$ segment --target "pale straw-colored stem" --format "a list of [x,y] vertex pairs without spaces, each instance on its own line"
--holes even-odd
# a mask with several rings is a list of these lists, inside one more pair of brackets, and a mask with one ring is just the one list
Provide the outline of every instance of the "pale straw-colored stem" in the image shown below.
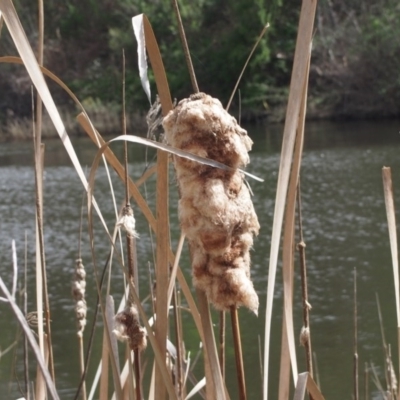
[[302,344],[305,348],[306,356],[306,360],[307,370],[312,378],[313,376],[312,354],[311,337],[310,326],[309,313],[310,307],[308,299],[308,294],[307,273],[305,253],[305,247],[306,247],[303,236],[302,221],[301,196],[300,180],[298,186],[297,196],[298,208],[298,219],[300,242],[298,245],[299,256],[300,260],[301,285],[302,291],[303,313],[303,327],[305,335]]
[[[24,358],[24,368],[25,388],[25,392],[26,400],[31,400],[31,393],[29,383],[30,382],[29,375],[29,369],[28,346],[28,340],[25,334],[24,336],[23,346]],[[27,233],[25,230],[25,256],[24,279],[24,287],[23,298],[24,308],[23,312],[26,318],[28,311],[28,306],[27,283],[27,262],[28,258],[27,243]]]
[[211,318],[208,301],[205,294],[202,290],[198,289],[196,291],[197,295],[200,315],[203,329],[205,354],[206,361],[205,362],[209,372],[206,367],[206,375],[208,371],[210,376],[206,376],[207,382],[206,390],[207,392],[207,398],[211,399],[226,400],[225,389],[219,364]]
[[[79,358],[80,366],[81,378],[85,373],[84,351],[83,337],[84,336],[80,335],[79,336]],[[86,384],[85,380],[83,380],[81,391],[81,396],[82,400],[87,400]]]
[[219,321],[219,359],[222,377],[224,380],[225,378],[225,348],[226,326],[226,315],[225,311],[220,311],[219,316],[220,316]]
[[240,329],[239,324],[238,311],[235,306],[231,306],[231,317],[233,337],[234,343],[237,374],[239,394],[239,400],[246,400],[247,398],[246,392],[245,377],[244,371],[242,349],[241,344]]
[[353,385],[354,383],[353,392],[353,400],[359,400],[359,375],[358,352],[358,334],[357,311],[357,276],[356,269],[354,269],[354,344],[353,367]]
[[197,82],[192,61],[191,58],[189,49],[181,17],[177,0],[172,0],[172,4],[177,18],[178,23],[178,27],[184,52],[187,65],[193,89],[195,93],[199,92],[199,88]]
[[176,360],[176,373],[177,393],[178,399],[182,399],[182,388],[183,384],[182,373],[182,349],[181,344],[182,340],[181,333],[179,327],[179,316],[177,300],[176,286],[174,289],[173,299],[174,321],[175,328],[176,346],[177,355]]

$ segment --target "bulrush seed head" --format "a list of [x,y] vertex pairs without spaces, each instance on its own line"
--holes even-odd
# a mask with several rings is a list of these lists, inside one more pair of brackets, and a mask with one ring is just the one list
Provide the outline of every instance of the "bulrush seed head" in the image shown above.
[[[253,236],[258,234],[259,224],[243,174],[238,171],[227,171],[197,163],[174,155],[174,163],[180,192],[179,215],[182,229],[188,239],[191,253],[194,285],[205,292],[210,302],[219,310],[229,310],[231,306],[238,307],[244,305],[256,314],[258,309],[258,298],[250,278],[250,249],[253,244]],[[164,118],[163,125],[167,142],[173,146],[225,164],[235,169],[243,167],[249,163],[248,152],[253,144],[245,130],[240,127],[235,119],[226,112],[219,101],[203,93],[197,93],[182,101]]]
[[141,351],[145,349],[147,345],[147,341],[145,329],[140,326],[138,313],[136,305],[126,306],[123,311],[119,312],[115,317],[115,323],[113,332],[116,336],[118,340],[124,341],[128,341],[131,350],[137,350]]
[[80,338],[83,334],[84,329],[86,325],[86,321],[87,307],[85,299],[86,278],[86,274],[82,260],[83,259],[78,258],[75,263],[75,269],[74,278],[72,284],[72,294],[75,301],[75,311],[78,325],[78,329],[77,333]]
[[122,214],[118,222],[117,223],[117,227],[123,227],[124,229],[130,236],[138,238],[139,236],[135,228],[136,223],[133,212],[132,208],[128,205],[123,208]]

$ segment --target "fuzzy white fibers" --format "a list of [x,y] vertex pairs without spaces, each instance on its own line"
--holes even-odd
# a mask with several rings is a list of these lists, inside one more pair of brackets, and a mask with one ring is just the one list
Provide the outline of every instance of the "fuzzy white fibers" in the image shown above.
[[138,311],[135,305],[126,306],[124,310],[118,313],[114,318],[114,327],[113,332],[119,341],[128,341],[131,350],[137,350],[141,351],[145,349],[147,345],[147,341],[145,329],[140,326],[139,317]]
[[[250,278],[250,257],[249,252],[253,243],[253,236],[258,234],[259,224],[251,199],[249,190],[244,181],[243,175],[238,171],[226,171],[174,156],[174,162],[180,191],[179,214],[182,229],[188,239],[191,251],[194,285],[205,292],[209,300],[217,309],[227,310],[231,307],[245,306],[257,314],[258,298]],[[248,153],[253,143],[245,130],[240,127],[235,119],[226,112],[219,101],[203,93],[198,93],[183,100],[163,119],[166,141],[171,145],[197,155],[218,161],[236,169],[243,167],[250,161]]]

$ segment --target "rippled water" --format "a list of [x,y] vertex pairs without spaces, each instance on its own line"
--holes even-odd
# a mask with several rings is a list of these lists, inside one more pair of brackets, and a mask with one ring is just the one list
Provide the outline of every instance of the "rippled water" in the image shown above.
[[[353,272],[356,267],[358,276],[359,348],[360,368],[362,372],[366,361],[382,367],[383,358],[375,295],[379,293],[387,339],[393,346],[393,354],[397,353],[394,293],[381,175],[382,166],[392,166],[395,195],[399,196],[400,178],[400,122],[308,123],[301,177],[304,233],[308,271],[312,337],[323,394],[330,399],[351,398],[352,387],[353,333]],[[71,276],[78,250],[78,236],[82,187],[59,141],[49,141],[46,146],[44,217],[47,272],[53,322],[52,326],[58,390],[63,399],[72,398],[78,377],[75,325],[70,289]],[[255,142],[249,171],[265,178],[265,183],[251,182],[255,205],[262,227],[260,236],[256,239],[252,256],[252,275],[260,297],[260,317],[256,318],[244,309],[240,313],[249,399],[258,399],[261,395],[258,338],[263,342],[265,301],[269,248],[281,138],[282,127],[253,126],[248,129]],[[0,145],[0,275],[11,287],[11,238],[16,240],[20,271],[18,280],[22,285],[26,235],[29,295],[33,305],[34,291],[34,180],[32,168],[32,149],[27,142]],[[278,273],[274,310],[271,365],[271,398],[276,398],[279,363],[282,291],[280,277]],[[137,215],[140,234],[138,257],[140,264],[142,290],[146,293],[148,285],[148,263],[153,261],[151,250],[152,243],[147,224],[141,216]],[[95,196],[111,228],[114,216],[105,170],[101,168],[97,175]],[[15,340],[16,324],[6,304],[0,303],[0,344],[2,351]],[[75,139],[74,144],[81,162],[89,168],[94,156],[93,146],[86,139]],[[7,393],[13,356],[9,353],[0,359],[0,393]],[[139,177],[144,168],[144,150],[131,145],[131,175]],[[96,223],[96,245],[99,264],[104,263],[108,246],[107,239]],[[301,312],[300,289],[296,278],[295,330],[299,332],[301,327]],[[119,300],[122,292],[121,273],[116,265],[112,276],[114,296]],[[92,270],[85,219],[82,252],[88,271]],[[198,339],[190,327],[184,339],[194,355],[198,346]],[[231,378],[231,393],[235,392],[235,372],[233,363],[228,363],[227,373]],[[114,176],[118,206],[123,202],[123,187]],[[93,315],[94,283],[87,285],[91,308],[89,318]],[[176,211],[172,206],[170,217],[176,243]],[[176,204],[176,186],[171,174],[171,205]],[[147,194],[150,204],[154,203],[154,187],[150,181]],[[17,376],[22,380],[21,351],[17,355]],[[303,349],[298,346],[300,371],[304,370]],[[98,354],[101,344],[98,333],[93,354]],[[188,272],[187,255],[182,264]],[[228,346],[228,358],[234,351]],[[88,281],[93,282],[91,272]]]

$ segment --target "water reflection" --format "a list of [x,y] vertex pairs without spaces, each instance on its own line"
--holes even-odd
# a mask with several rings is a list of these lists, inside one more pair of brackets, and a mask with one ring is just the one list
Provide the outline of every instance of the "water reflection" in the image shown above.
[[[357,267],[359,304],[359,344],[360,366],[369,361],[382,365],[381,341],[374,294],[379,292],[388,342],[396,345],[396,330],[393,283],[381,177],[382,165],[392,166],[395,194],[400,197],[399,122],[389,122],[307,123],[305,147],[301,178],[302,183],[303,219],[309,277],[309,293],[312,306],[311,323],[314,350],[317,356],[322,389],[328,398],[349,398],[352,390],[353,324],[353,270]],[[58,140],[46,142],[45,203],[45,243],[51,301],[58,387],[64,398],[72,397],[77,380],[77,360],[70,356],[78,353],[74,331],[73,303],[70,295],[70,282],[75,259],[77,255],[78,229],[82,191],[81,185],[64,150]],[[240,312],[249,398],[261,398],[261,382],[258,358],[258,336],[263,341],[265,297],[270,238],[282,133],[282,126],[260,126],[247,127],[255,143],[249,171],[265,178],[265,183],[251,182],[255,205],[262,226],[260,236],[256,239],[252,256],[252,270],[256,288],[260,296],[260,318],[256,318],[244,310]],[[34,178],[31,166],[32,152],[31,143],[11,143],[0,146],[0,274],[10,283],[10,241],[13,237],[17,242],[21,280],[24,261],[25,231],[28,237],[27,256],[30,299],[34,298],[33,268],[34,264]],[[271,398],[276,398],[279,361],[281,314],[281,283],[278,275],[272,337]],[[152,242],[146,221],[138,212],[138,229],[141,236],[137,255],[142,264],[141,287],[148,288],[147,262],[153,263]],[[97,175],[95,196],[111,229],[115,219],[105,171],[102,167]],[[14,321],[3,303],[0,308],[2,327],[0,345],[3,350],[15,339],[15,322],[5,325],[3,321]],[[83,165],[91,165],[96,149],[86,138],[72,140]],[[130,145],[130,158],[136,161],[130,167],[133,176],[139,176],[144,168],[144,148]],[[96,222],[96,247],[100,265],[107,257],[108,241]],[[0,381],[2,388],[10,379],[11,355],[0,359]],[[112,276],[113,288],[117,302],[122,296],[121,270],[115,264]],[[93,279],[87,235],[83,236],[82,252],[89,272],[88,280]],[[296,280],[296,332],[301,329],[301,308],[298,284]],[[194,353],[198,350],[198,337],[186,334],[187,347]],[[118,205],[123,201],[123,187],[114,176]],[[150,182],[147,188],[148,200],[153,207],[155,198],[154,185]],[[177,209],[171,209],[171,228],[177,232]],[[175,204],[177,195],[175,181],[171,176],[171,204]],[[303,349],[298,347],[300,370],[304,369]],[[234,365],[228,364],[226,373],[235,380]],[[88,298],[95,298],[94,285],[88,285]],[[190,276],[187,253],[182,265]],[[122,155],[121,144],[115,144],[113,148],[117,154]],[[101,345],[99,334],[95,346],[95,355]],[[93,314],[93,302],[89,310],[89,319]],[[232,394],[236,385],[231,382]]]

